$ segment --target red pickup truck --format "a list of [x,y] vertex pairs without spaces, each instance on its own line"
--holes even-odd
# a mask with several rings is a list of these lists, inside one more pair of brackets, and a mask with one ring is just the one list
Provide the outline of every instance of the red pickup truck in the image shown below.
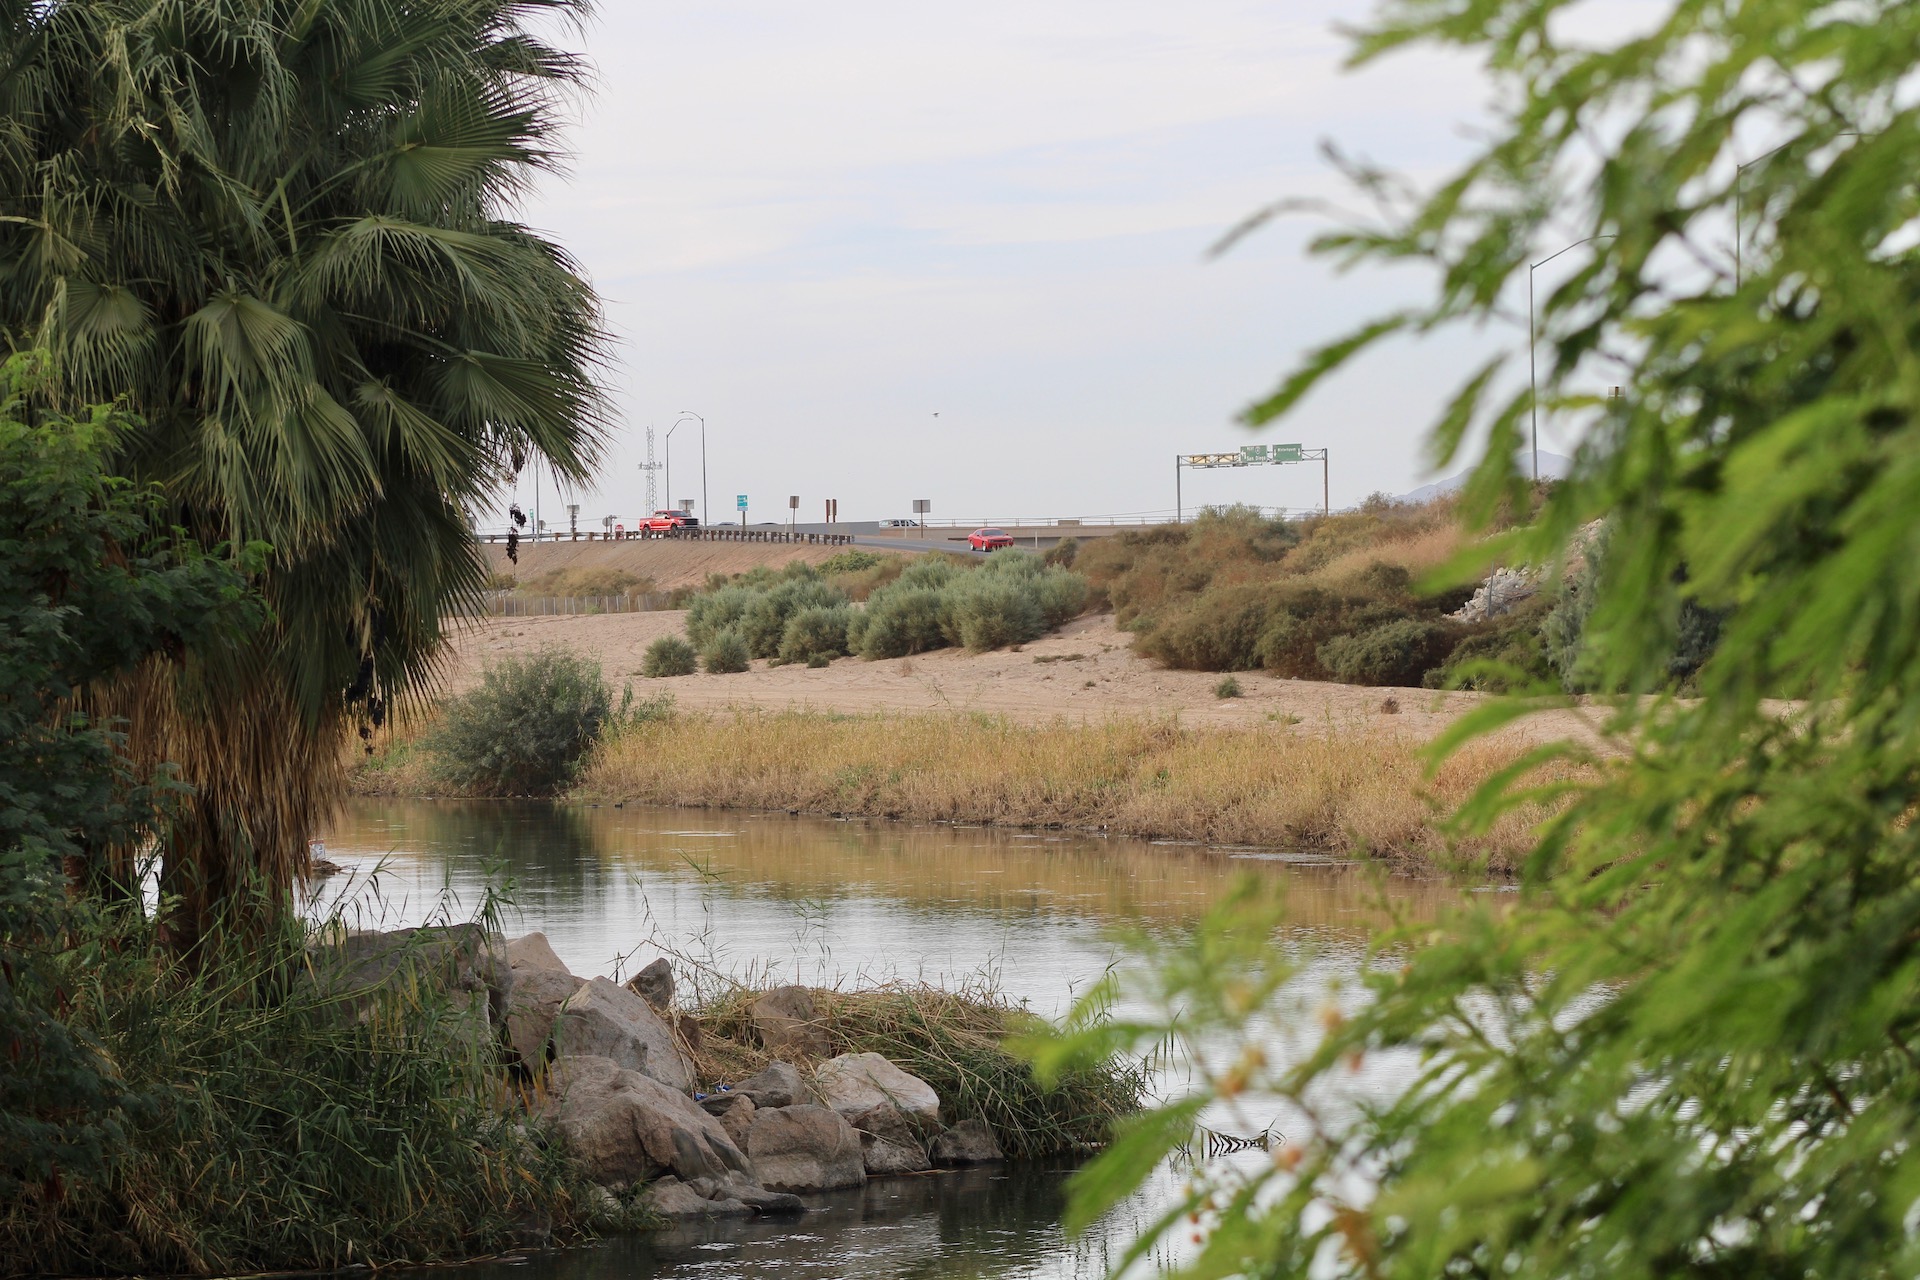
[[698,518],[687,512],[676,510],[659,510],[639,521],[639,527],[651,531],[663,531],[678,528],[699,528]]

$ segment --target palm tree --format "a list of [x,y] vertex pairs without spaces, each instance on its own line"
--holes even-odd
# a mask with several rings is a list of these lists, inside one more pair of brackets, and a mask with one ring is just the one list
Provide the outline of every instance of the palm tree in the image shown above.
[[605,408],[593,376],[606,346],[595,295],[561,249],[509,216],[513,199],[556,160],[551,137],[581,66],[534,35],[532,23],[580,19],[586,0],[0,0],[0,327],[11,344],[52,350],[69,405],[123,399],[146,423],[120,464],[127,475],[164,486],[176,521],[210,543],[270,545],[261,585],[279,620],[268,638],[244,654],[191,654],[96,695],[101,709],[128,717],[136,756],[175,762],[194,789],[173,826],[165,883],[184,903],[177,926],[189,941],[254,889],[278,906],[305,865],[308,838],[340,794],[347,732],[430,688],[447,619],[477,596],[486,572],[465,513],[536,455],[567,481],[587,478],[605,439]]

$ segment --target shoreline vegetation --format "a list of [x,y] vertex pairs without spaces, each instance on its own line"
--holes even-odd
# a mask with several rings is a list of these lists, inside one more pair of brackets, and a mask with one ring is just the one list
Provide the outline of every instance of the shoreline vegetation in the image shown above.
[[[1509,812],[1485,833],[1451,838],[1439,824],[1489,778],[1518,761],[1526,747],[1481,741],[1460,749],[1428,777],[1425,740],[1387,726],[1189,727],[1171,718],[1138,717],[1031,725],[960,711],[853,716],[805,710],[660,711],[609,732],[583,759],[575,784],[559,797],[578,802],[772,810],[831,816],[1096,831],[1128,837],[1298,849],[1509,874],[1532,841],[1531,830],[1548,810]],[[433,729],[425,725],[353,767],[351,789],[368,796],[455,796],[474,792],[450,785],[433,752]]]

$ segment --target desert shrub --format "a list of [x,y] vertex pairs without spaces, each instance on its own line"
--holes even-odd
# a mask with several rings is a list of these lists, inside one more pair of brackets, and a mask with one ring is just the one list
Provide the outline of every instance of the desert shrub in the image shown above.
[[643,656],[640,674],[647,678],[667,678],[694,674],[697,664],[697,653],[693,645],[682,636],[670,634],[660,637],[648,646]]
[[717,589],[693,598],[687,605],[686,627],[689,640],[697,647],[703,648],[723,631],[735,631],[757,594],[753,589],[726,583]]
[[600,738],[613,707],[598,663],[557,647],[548,647],[522,657],[509,657],[487,668],[478,687],[445,703],[440,722],[426,738],[435,774],[455,789],[479,795],[551,795],[571,783],[582,760]]
[[1044,553],[1042,559],[1044,564],[1068,569],[1072,568],[1080,548],[1078,538],[1066,537]]
[[1244,692],[1241,685],[1235,677],[1229,675],[1216,684],[1214,688],[1214,694],[1216,698],[1224,700],[1242,697]]
[[1434,621],[1417,618],[1403,618],[1361,632],[1335,637],[1318,648],[1319,663],[1336,678],[1351,684],[1420,686],[1427,671],[1444,661],[1452,639],[1446,627]]
[[945,609],[943,594],[936,588],[897,583],[874,595],[849,628],[849,645],[868,659],[898,658],[942,647],[948,643],[943,622]]
[[869,570],[881,564],[886,558],[874,552],[856,548],[849,548],[833,555],[819,565],[819,572],[825,575],[853,574]]
[[949,641],[976,652],[1022,643],[1044,635],[1048,627],[1037,588],[1020,575],[977,572],[955,582],[946,592],[943,629]]
[[1210,671],[1245,671],[1261,666],[1259,646],[1275,604],[1275,590],[1264,584],[1243,584],[1210,590],[1162,613],[1151,627],[1140,632],[1134,644],[1137,651],[1175,669]]
[[703,669],[710,674],[723,674],[744,672],[749,669],[751,656],[745,641],[736,631],[730,629],[720,631],[710,637],[700,650],[700,656]]
[[1454,646],[1443,664],[1428,671],[1423,681],[1427,687],[1475,690],[1504,693],[1530,688],[1556,679],[1540,630],[1550,602],[1537,596],[1506,616],[1480,624]]
[[901,587],[943,588],[963,573],[972,571],[972,566],[953,557],[935,554],[923,555],[913,559],[903,570],[895,584]]
[[848,654],[848,632],[852,609],[844,603],[833,605],[815,605],[800,610],[789,617],[778,651],[778,656],[782,662],[811,662],[816,658],[827,660]]
[[752,655],[758,658],[777,657],[789,619],[802,610],[847,604],[845,593],[817,578],[797,575],[777,582],[767,590],[755,592],[739,619],[737,626]]

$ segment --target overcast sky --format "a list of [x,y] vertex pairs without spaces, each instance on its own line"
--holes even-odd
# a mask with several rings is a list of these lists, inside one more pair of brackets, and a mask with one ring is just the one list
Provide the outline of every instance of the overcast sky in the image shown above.
[[[568,139],[576,159],[529,201],[524,216],[574,252],[605,300],[618,351],[610,376],[621,428],[597,491],[580,495],[582,520],[643,510],[646,424],[664,436],[682,410],[705,415],[712,517],[732,520],[736,493],[751,495],[750,520],[784,520],[789,493],[811,521],[834,496],[846,520],[899,516],[927,497],[936,517],[994,519],[1172,511],[1174,453],[1279,441],[1331,447],[1334,505],[1422,482],[1421,433],[1469,360],[1503,346],[1524,350],[1524,332],[1497,331],[1389,349],[1323,390],[1289,422],[1256,438],[1232,422],[1305,348],[1425,289],[1415,273],[1338,276],[1302,253],[1311,220],[1279,223],[1216,260],[1206,250],[1239,219],[1274,199],[1342,190],[1318,149],[1325,140],[1424,180],[1461,159],[1487,89],[1475,66],[1426,54],[1348,74],[1335,22],[1364,16],[1365,7],[1326,0],[1062,0],[922,6],[851,0],[808,6],[752,0],[676,6],[609,0],[579,41],[598,81]],[[1318,468],[1276,467],[1188,475],[1186,502],[1319,503]],[[701,497],[699,427],[688,423],[673,436],[671,498]],[[551,486],[543,515],[562,525]]]

